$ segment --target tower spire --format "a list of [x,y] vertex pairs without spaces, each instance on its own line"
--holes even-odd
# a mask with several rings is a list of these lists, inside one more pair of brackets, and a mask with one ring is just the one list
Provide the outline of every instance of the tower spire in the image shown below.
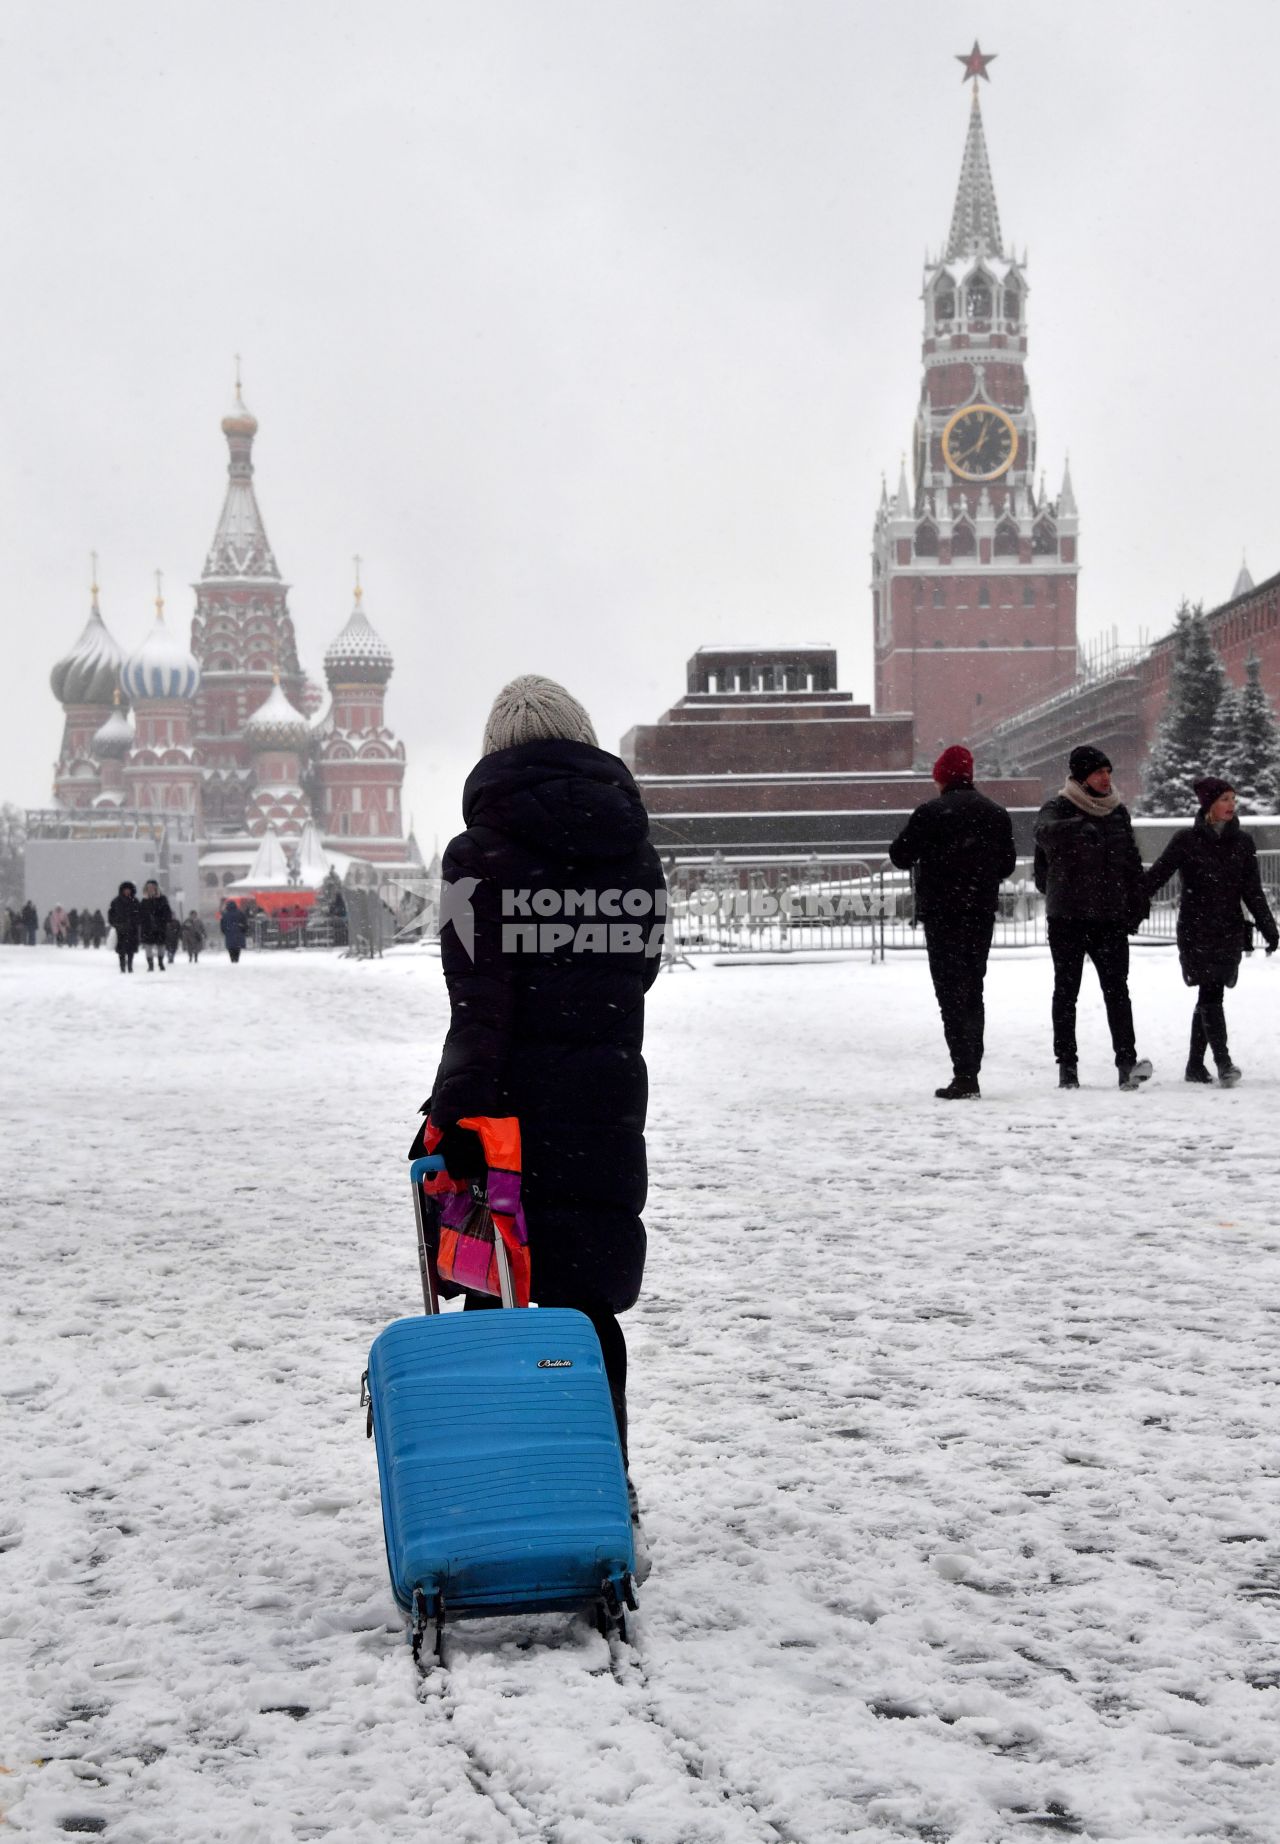
[[228,489],[219,521],[202,574],[204,579],[258,579],[279,580],[279,572],[268,540],[252,484],[253,471],[252,450],[258,427],[257,419],[243,402],[240,355],[236,354],[236,400],[221,426],[230,448]]
[[946,252],[947,262],[960,260],[971,254],[1003,258],[1003,253],[998,211],[985,139],[977,82],[974,81],[968,130]]

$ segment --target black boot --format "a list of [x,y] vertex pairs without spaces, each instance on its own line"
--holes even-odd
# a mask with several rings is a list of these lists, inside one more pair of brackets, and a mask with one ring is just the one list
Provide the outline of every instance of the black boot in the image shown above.
[[1193,1010],[1188,1058],[1184,1080],[1199,1084],[1207,1084],[1213,1081],[1204,1061],[1208,1043],[1198,1003]]
[[935,1098],[947,1100],[966,1099],[980,1099],[980,1089],[977,1077],[955,1075],[949,1085],[935,1089]]
[[1059,1072],[1058,1088],[1065,1090],[1075,1090],[1079,1088],[1078,1071],[1076,1063],[1063,1061],[1058,1064]]

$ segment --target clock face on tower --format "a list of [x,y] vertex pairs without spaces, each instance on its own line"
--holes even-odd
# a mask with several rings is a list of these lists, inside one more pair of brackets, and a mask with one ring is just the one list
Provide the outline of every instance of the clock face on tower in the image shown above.
[[1018,451],[1018,437],[1013,421],[1002,411],[988,404],[973,404],[965,407],[952,416],[942,434],[943,456],[950,469],[961,478],[973,481],[988,481],[1000,478],[1011,466]]

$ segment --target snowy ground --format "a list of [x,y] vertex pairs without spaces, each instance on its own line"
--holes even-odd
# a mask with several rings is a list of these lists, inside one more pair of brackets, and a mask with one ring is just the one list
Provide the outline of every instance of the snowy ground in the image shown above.
[[418,1688],[385,1579],[374,1457],[356,1395],[370,1338],[419,1300],[403,1155],[445,1018],[438,962],[410,952],[373,965],[285,954],[121,978],[107,953],[3,949],[3,1297],[7,1307],[0,1438],[0,1807],[14,1836],[101,1832],[116,1844],[393,1844],[807,1844],[900,1839],[1006,1844],[1042,1837],[1273,1844],[1280,1832],[1280,1425],[1275,1406],[1280,1302],[1280,964],[1254,959],[1227,1008],[1246,1085],[1231,1094],[1181,1083],[1188,1001],[1169,950],[1140,953],[1133,976],[1140,1042],[1157,1078],[1137,1097],[1116,1092],[1095,987],[1086,984],[1081,1094],[1058,1097],[1048,1047],[1049,962],[1037,951],[993,963],[985,1101],[947,1109],[930,1095],[946,1069],[922,957],[664,973],[651,1000],[651,1259],[646,1293],[631,1318],[633,1459],[656,1555],[633,1658],[563,1617],[461,1628],[447,1683]]

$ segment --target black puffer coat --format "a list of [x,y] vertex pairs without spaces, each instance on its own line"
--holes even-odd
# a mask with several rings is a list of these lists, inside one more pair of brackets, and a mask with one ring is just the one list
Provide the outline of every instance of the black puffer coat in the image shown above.
[[[633,1305],[640,1288],[647,1242],[641,1218],[648,1183],[644,1140],[648,1079],[642,1055],[644,996],[659,969],[665,884],[638,789],[623,762],[600,749],[564,740],[519,745],[484,757],[468,778],[462,800],[467,829],[450,843],[443,862],[447,906],[440,944],[452,1015],[430,1103],[431,1120],[444,1128],[469,1115],[515,1115],[520,1121],[533,1296],[542,1304],[598,1304],[617,1312]],[[573,916],[566,920],[561,892],[578,892]]]
[[1147,890],[1153,895],[1177,872],[1183,880],[1176,933],[1183,976],[1188,986],[1218,981],[1234,987],[1248,930],[1241,905],[1248,908],[1269,948],[1278,945],[1277,925],[1262,888],[1254,840],[1233,817],[1218,832],[1201,813],[1193,826],[1178,832],[1146,875]]
[[1149,912],[1142,862],[1134,837],[1129,813],[1122,803],[1101,818],[1088,815],[1061,793],[1043,804],[1035,828],[1034,879],[1038,890],[1046,896],[1046,914],[1049,919],[1069,918],[1113,921],[1135,930]]
[[949,789],[916,809],[889,848],[890,860],[901,869],[915,868],[916,912],[921,921],[979,919],[984,920],[996,912],[1001,881],[1012,875],[1017,859],[1011,821],[1006,810],[971,787]]
[[107,925],[116,930],[116,951],[127,954],[136,952],[140,942],[140,904],[132,886],[121,889],[109,906]]
[[162,892],[153,897],[143,897],[139,905],[140,911],[141,939],[144,945],[165,946],[169,927],[172,921],[172,912],[167,898]]

